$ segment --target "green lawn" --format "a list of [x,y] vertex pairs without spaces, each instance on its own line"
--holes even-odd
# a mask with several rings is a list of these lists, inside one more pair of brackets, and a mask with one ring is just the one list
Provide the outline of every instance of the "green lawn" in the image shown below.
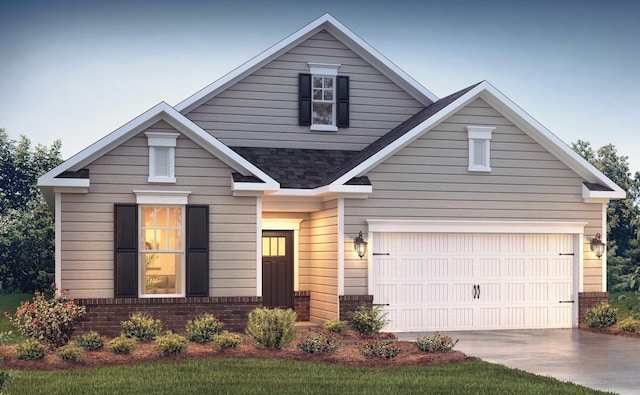
[[11,293],[9,294],[0,294],[0,332],[7,331],[12,331],[14,334],[13,342],[18,342],[24,339],[19,332],[18,333],[4,314],[5,311],[14,314],[17,306],[19,306],[22,301],[29,300],[34,296],[32,294],[20,293]]
[[625,292],[611,292],[609,296],[609,303],[613,306],[619,309],[619,320],[623,319],[630,316],[634,316],[640,318],[640,293],[633,291],[627,291]]
[[375,369],[341,367],[337,365],[300,362],[288,360],[216,359],[171,361],[110,367],[49,372],[21,372],[8,389],[13,394],[77,394],[81,393],[104,394],[206,394],[214,393],[235,394],[420,394],[599,394],[603,393],[572,384],[481,361],[474,361],[453,365],[437,367]]

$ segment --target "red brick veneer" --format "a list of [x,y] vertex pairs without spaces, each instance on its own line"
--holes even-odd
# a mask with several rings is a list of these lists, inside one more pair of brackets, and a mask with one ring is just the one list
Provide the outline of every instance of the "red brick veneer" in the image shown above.
[[340,320],[349,320],[349,313],[356,310],[358,306],[363,304],[370,308],[373,306],[373,295],[339,295],[340,311]]
[[598,305],[602,302],[607,302],[609,297],[608,292],[583,292],[579,294],[579,323],[583,322],[586,315],[587,310]]

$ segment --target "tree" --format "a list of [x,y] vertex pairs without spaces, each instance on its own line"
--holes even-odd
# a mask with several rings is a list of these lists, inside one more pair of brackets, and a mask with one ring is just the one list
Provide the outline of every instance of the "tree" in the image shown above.
[[40,289],[48,289],[54,278],[55,245],[53,216],[37,187],[37,178],[62,162],[60,152],[61,144],[59,140],[53,142],[50,148],[39,144],[31,149],[31,141],[23,135],[19,141],[11,140],[4,129],[0,129],[0,288],[4,291],[15,291],[31,292]]

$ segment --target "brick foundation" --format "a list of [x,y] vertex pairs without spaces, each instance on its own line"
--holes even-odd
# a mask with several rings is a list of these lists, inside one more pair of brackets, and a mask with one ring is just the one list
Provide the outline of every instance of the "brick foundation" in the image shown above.
[[340,320],[348,320],[350,312],[355,311],[357,307],[363,304],[370,308],[373,306],[373,295],[343,295],[339,297],[340,311]]
[[306,322],[310,320],[310,291],[296,291],[294,294],[294,310],[298,316],[296,321],[301,322]]
[[598,305],[602,302],[607,302],[609,297],[608,292],[583,292],[579,294],[579,323],[582,324],[586,315],[587,310],[594,307]]

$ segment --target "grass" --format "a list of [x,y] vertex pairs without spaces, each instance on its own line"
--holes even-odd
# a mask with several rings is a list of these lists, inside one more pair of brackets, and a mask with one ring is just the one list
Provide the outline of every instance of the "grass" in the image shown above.
[[600,394],[604,393],[573,384],[477,360],[454,365],[434,367],[375,369],[342,367],[337,365],[283,360],[227,359],[202,359],[204,360],[169,361],[121,366],[48,372],[21,372],[8,389],[13,394],[32,394],[36,393],[61,394],[91,393],[96,394],[170,394],[174,393],[189,394],[217,393],[232,394],[365,394],[426,393],[451,394],[472,393],[511,394],[538,394],[542,393],[565,394]]
[[640,318],[640,293],[635,291],[626,291],[622,292],[611,292],[609,296],[609,303],[614,307],[618,308],[619,312],[618,319],[621,320],[630,316],[633,317]]
[[33,296],[32,294],[22,293],[11,293],[7,294],[0,294],[0,332],[7,331],[12,331],[14,335],[12,343],[17,343],[25,339],[13,326],[4,314],[5,310],[13,315],[21,302],[25,300],[30,300]]

